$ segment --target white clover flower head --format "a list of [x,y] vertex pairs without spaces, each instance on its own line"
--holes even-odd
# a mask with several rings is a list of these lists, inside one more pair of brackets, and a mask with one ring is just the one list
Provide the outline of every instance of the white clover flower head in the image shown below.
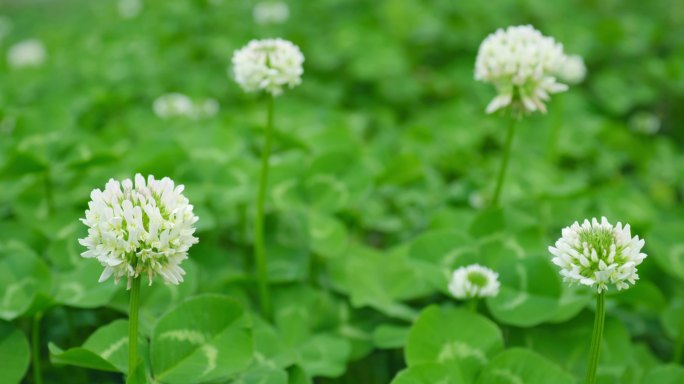
[[7,54],[7,60],[10,67],[16,69],[30,67],[39,67],[45,62],[47,55],[46,49],[43,43],[37,39],[29,39],[16,43],[10,47]]
[[157,181],[151,174],[146,181],[141,174],[136,174],[134,180],[127,179],[121,182],[111,179],[107,183],[104,190],[96,189],[91,192],[91,200],[82,222],[88,226],[88,236],[78,241],[88,249],[80,255],[85,258],[96,258],[105,268],[99,279],[101,283],[113,275],[116,283],[123,277],[128,278],[128,288],[132,279],[143,274],[147,275],[150,286],[155,275],[160,275],[166,283],[176,285],[183,281],[184,271],[179,264],[186,259],[189,248],[199,240],[193,236],[195,230],[194,225],[198,219],[193,213],[193,207],[182,193],[184,189],[183,185],[175,186],[173,181],[167,177]]
[[582,57],[578,55],[568,55],[561,66],[559,71],[558,76],[561,80],[570,84],[578,84],[582,82],[586,76],[587,70],[584,61]]
[[281,1],[263,1],[256,4],[253,9],[253,18],[256,23],[261,25],[272,24],[281,24],[288,20],[289,16],[289,9],[286,3]]
[[565,60],[565,56],[562,45],[556,42],[553,38],[544,36],[537,30],[530,25],[509,27],[505,30],[500,29],[488,36],[480,45],[476,60],[475,71],[475,79],[492,84],[496,87],[498,94],[487,107],[487,113],[491,113],[499,109],[511,106],[527,112],[540,111],[545,114],[546,110],[544,102],[549,100],[551,94],[566,91],[568,87],[558,82],[555,77]]
[[276,39],[252,40],[244,47],[236,51],[232,57],[233,73],[236,82],[247,92],[254,92],[263,90],[276,96],[281,94],[284,86],[293,87],[300,84],[303,68],[304,57],[299,48],[291,42],[278,38]]
[[654,135],[660,131],[661,125],[661,121],[657,114],[645,111],[635,113],[630,119],[629,122],[630,127],[636,132],[643,134],[650,135]]
[[170,93],[159,96],[153,103],[153,112],[159,117],[163,119],[167,119],[175,117],[184,116],[189,117],[193,115],[195,109],[192,100],[186,95],[179,93]]
[[608,289],[608,284],[614,284],[618,290],[629,288],[629,284],[634,285],[639,278],[636,267],[648,256],[640,251],[644,245],[644,240],[636,236],[632,237],[629,224],[624,226],[619,222],[614,226],[609,223],[606,218],[602,217],[600,223],[595,217],[591,221],[585,220],[581,225],[577,222],[562,230],[562,237],[555,243],[555,247],[549,247],[550,252],[554,257],[551,261],[561,268],[560,272],[565,282],[576,283],[597,288],[599,293]]
[[477,264],[473,264],[468,266],[458,268],[453,273],[448,287],[450,292],[455,298],[462,299],[493,297],[498,294],[500,286],[498,279],[498,273],[486,267]]

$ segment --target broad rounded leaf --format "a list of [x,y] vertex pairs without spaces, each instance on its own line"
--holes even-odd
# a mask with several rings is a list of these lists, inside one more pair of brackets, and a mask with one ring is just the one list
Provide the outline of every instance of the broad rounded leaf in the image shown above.
[[208,382],[226,378],[247,368],[251,360],[253,349],[250,325],[241,305],[225,296],[217,295],[203,295],[186,300],[160,318],[153,331],[150,348],[152,368],[156,379],[161,382],[182,384]]
[[467,383],[462,375],[458,365],[453,363],[423,363],[408,368],[402,371],[392,380],[391,384],[424,384],[447,383]]
[[[115,320],[115,321],[99,328],[91,335],[88,338],[82,346],[63,350],[50,342],[49,346],[52,364],[64,364],[99,370],[124,372],[128,371],[128,320]],[[145,355],[147,347],[140,337],[138,342],[140,355]]]
[[102,271],[102,266],[98,263],[85,261],[76,269],[57,276],[57,291],[55,295],[55,299],[58,303],[69,306],[80,308],[94,308],[105,305],[110,301],[118,289],[123,289],[120,285],[118,286],[109,282],[102,283],[98,282],[98,278]]
[[20,316],[44,309],[50,305],[51,276],[49,268],[38,256],[25,246],[17,244],[12,244],[0,248],[0,287],[4,287],[0,291],[0,319],[12,320]]
[[0,320],[0,377],[3,383],[10,384],[19,383],[26,372],[29,365],[29,346],[28,341],[25,335],[11,324]]
[[492,356],[503,348],[503,338],[500,330],[494,323],[482,316],[463,309],[447,309],[431,306],[422,312],[409,332],[405,353],[406,360],[409,367],[424,363],[449,363],[458,364],[466,377],[474,377],[479,369],[487,364]]
[[558,273],[553,267],[548,260],[542,257],[530,257],[523,259],[510,258],[501,262],[494,268],[499,274],[499,279],[501,283],[500,293],[495,297],[487,299],[487,305],[493,316],[499,321],[503,323],[517,326],[526,327],[537,325],[553,318],[557,310],[561,291],[560,281]]
[[572,384],[575,382],[572,376],[562,370],[553,363],[542,356],[529,350],[521,348],[513,348],[505,351],[495,357],[491,362],[483,371],[478,380],[479,384],[516,384],[520,383],[531,384],[546,384],[550,383],[559,384]]

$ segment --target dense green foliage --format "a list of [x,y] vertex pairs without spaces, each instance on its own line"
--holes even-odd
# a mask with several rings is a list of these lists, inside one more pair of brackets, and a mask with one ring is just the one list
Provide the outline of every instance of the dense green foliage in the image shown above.
[[[681,348],[684,343],[684,130],[684,7],[673,2],[569,1],[335,0],[289,1],[291,17],[284,25],[255,25],[250,0],[149,0],[135,19],[120,18],[115,1],[61,0],[42,1],[4,0],[0,11],[14,26],[0,42],[2,58],[13,43],[28,38],[41,38],[49,53],[43,67],[15,69],[0,58],[0,379],[2,383],[36,382],[28,367],[32,327],[36,324],[44,378],[47,383],[120,383],[126,368],[128,294],[124,284],[98,283],[99,263],[79,257],[86,228],[81,222],[92,188],[102,188],[109,178],[124,179],[139,173],[170,177],[182,185],[198,216],[198,244],[191,248],[185,283],[165,286],[160,279],[141,293],[140,352],[145,357],[132,383],[151,373],[159,383],[227,382],[244,384],[383,383],[574,383],[584,378],[593,320],[593,293],[563,284],[547,250],[571,222],[598,215],[627,223],[647,242],[639,282],[627,291],[608,291],[606,327],[599,371],[600,383],[684,383]],[[566,51],[584,56],[589,71],[585,82],[550,100],[548,114],[528,116],[519,124],[500,210],[488,208],[505,134],[505,118],[483,113],[495,90],[472,79],[478,44],[495,29],[527,22],[563,43]],[[259,317],[251,238],[266,99],[244,94],[226,73],[232,52],[253,38],[281,36],[298,44],[306,58],[303,84],[276,99],[274,144],[266,208],[266,238],[274,313],[272,321]],[[448,295],[447,282],[452,269],[475,261],[500,272],[501,294],[481,303],[477,314]],[[167,92],[183,92],[195,100],[215,98],[221,107],[216,117],[160,119],[152,110],[154,99]]]

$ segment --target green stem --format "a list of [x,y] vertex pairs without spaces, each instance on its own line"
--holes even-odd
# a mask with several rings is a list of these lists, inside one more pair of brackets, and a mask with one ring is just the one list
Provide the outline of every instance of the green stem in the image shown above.
[[558,139],[563,122],[564,113],[563,98],[564,95],[556,95],[558,96],[555,101],[555,105],[556,113],[552,114],[550,123],[551,125],[549,135],[549,140],[547,148],[547,159],[550,161],[554,161],[556,158]]
[[269,167],[269,159],[271,150],[273,129],[274,101],[274,97],[270,95],[268,99],[267,122],[265,131],[264,146],[261,157],[262,160],[256,209],[256,215],[254,221],[254,251],[257,269],[259,294],[262,313],[266,318],[270,318],[271,312],[271,305],[268,285],[267,264],[264,240],[264,207],[267,187],[267,183]]
[[594,384],[596,381],[596,377],[599,360],[601,343],[605,320],[605,291],[600,292],[597,296],[595,318],[592,339],[589,356],[590,356],[589,364],[587,372],[586,381],[587,384]]
[[34,318],[32,324],[32,336],[31,340],[32,352],[33,381],[36,384],[42,384],[43,382],[42,378],[40,348],[40,326],[43,314],[42,312],[39,312],[34,315]]
[[673,359],[672,363],[678,364],[682,361],[682,356],[684,353],[684,321],[682,321],[680,325],[679,333],[676,342],[674,350]]
[[516,125],[518,118],[512,115],[511,115],[508,127],[503,156],[497,180],[497,182],[492,202],[492,205],[496,207],[499,205],[499,200],[501,192],[503,186],[508,165],[509,161],[512,144]]
[[133,377],[137,363],[138,357],[137,353],[138,331],[139,305],[139,301],[141,281],[141,276],[133,278],[131,286],[130,297],[129,322],[129,331],[128,335],[129,339],[128,373],[128,378]]
[[474,313],[478,313],[478,299],[476,298],[472,298],[468,300],[466,306]]

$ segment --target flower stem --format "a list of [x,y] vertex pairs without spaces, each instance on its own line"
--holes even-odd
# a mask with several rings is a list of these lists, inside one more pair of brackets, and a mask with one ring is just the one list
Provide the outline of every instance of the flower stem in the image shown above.
[[496,207],[499,205],[499,200],[501,192],[504,182],[509,160],[516,125],[518,118],[511,114],[504,148],[504,152],[497,180],[497,182],[492,202],[492,205]]
[[271,305],[268,285],[267,264],[264,240],[264,207],[267,187],[267,183],[269,167],[269,160],[272,143],[274,104],[274,96],[269,96],[268,101],[267,118],[267,122],[265,131],[264,146],[261,157],[262,162],[260,176],[255,218],[254,223],[254,250],[257,269],[259,294],[262,313],[266,318],[270,318],[271,312]]
[[682,357],[684,353],[684,321],[681,321],[678,336],[675,345],[674,350],[673,359],[672,363],[677,364],[681,363]]
[[472,298],[467,301],[467,305],[468,309],[472,311],[474,313],[478,313],[478,299],[476,298]]
[[605,320],[605,291],[600,292],[597,296],[595,318],[592,339],[590,350],[590,358],[587,372],[586,381],[587,384],[594,384],[596,381],[596,376],[600,353],[600,349]]
[[129,331],[128,335],[129,339],[128,373],[129,378],[133,376],[136,368],[138,358],[137,353],[138,331],[139,305],[139,301],[141,281],[141,276],[133,278],[131,286],[130,297],[129,322]]
[[42,312],[37,312],[34,316],[32,324],[32,339],[31,337],[32,354],[33,382],[36,384],[43,384],[42,376],[40,354],[40,326],[43,314]]

